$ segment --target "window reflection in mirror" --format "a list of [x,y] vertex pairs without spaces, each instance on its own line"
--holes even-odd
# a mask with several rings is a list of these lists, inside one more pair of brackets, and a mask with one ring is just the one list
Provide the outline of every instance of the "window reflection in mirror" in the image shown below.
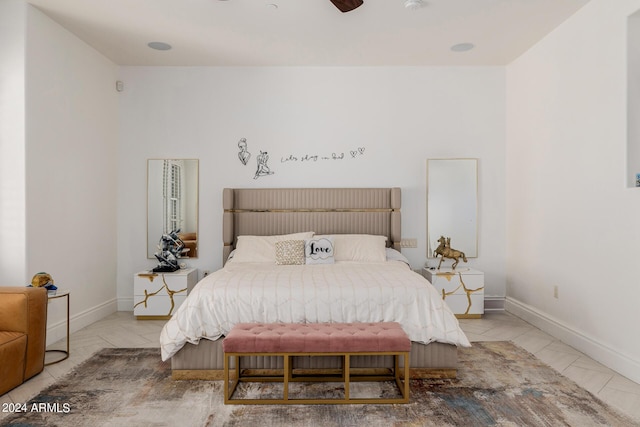
[[148,159],[147,167],[147,258],[155,258],[154,253],[159,252],[158,244],[162,235],[176,229],[180,229],[179,237],[184,241],[186,252],[184,257],[197,258],[198,254],[198,163],[198,159]]
[[464,252],[467,257],[477,257],[477,159],[428,159],[427,167],[427,257],[432,259],[439,244],[438,239],[442,236],[451,238],[451,248]]
[[640,113],[640,68],[640,11],[638,11],[628,17],[627,24],[627,166],[627,187],[640,187],[640,121],[638,117]]

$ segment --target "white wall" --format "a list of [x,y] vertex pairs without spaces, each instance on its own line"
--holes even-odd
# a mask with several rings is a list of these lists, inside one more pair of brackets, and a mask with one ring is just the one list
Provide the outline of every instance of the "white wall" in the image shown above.
[[[26,89],[26,177],[27,269],[29,281],[35,272],[46,271],[52,275],[58,287],[71,290],[72,330],[76,330],[116,310],[116,235],[118,108],[115,86],[117,67],[103,56],[36,9],[28,6]],[[66,312],[63,302],[49,304],[48,342],[56,341],[63,335]]]
[[[640,190],[626,186],[626,81],[626,17],[640,8],[639,0],[593,0],[570,19],[507,68],[507,282],[508,308],[636,381],[640,381],[640,345],[635,325],[640,324],[638,273],[640,254]],[[558,286],[558,299],[553,297],[553,287]]]
[[[156,261],[146,259],[146,159],[151,158],[198,158],[200,163],[199,259],[188,262],[201,270],[219,268],[222,262],[221,201],[223,187],[352,186],[398,186],[403,188],[403,237],[418,239],[419,248],[403,250],[416,269],[426,261],[426,158],[479,157],[480,189],[480,222],[479,258],[470,260],[468,264],[486,271],[486,295],[504,296],[505,218],[504,160],[505,122],[505,77],[503,68],[444,68],[426,67],[395,68],[377,67],[235,68],[121,67],[120,77],[126,88],[120,95],[120,125],[118,209],[118,291],[119,309],[132,309],[133,273],[155,266]],[[253,179],[260,150],[269,152],[268,165],[275,174]],[[237,143],[244,136],[252,156],[247,167],[239,162]],[[332,153],[345,153],[345,160],[300,161],[305,154],[331,157]],[[351,158],[350,152],[364,147],[364,154]],[[290,155],[297,157],[298,162],[282,162]]]
[[25,196],[25,93],[24,88],[26,59],[25,55],[27,12],[27,7],[22,0],[3,0],[0,5],[0,186],[0,286],[22,286],[26,279],[26,237]]

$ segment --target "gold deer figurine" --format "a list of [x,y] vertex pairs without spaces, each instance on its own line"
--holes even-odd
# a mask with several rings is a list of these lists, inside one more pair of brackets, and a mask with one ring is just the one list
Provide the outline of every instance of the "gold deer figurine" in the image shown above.
[[439,270],[444,259],[445,258],[449,258],[454,260],[452,266],[453,271],[459,262],[459,258],[462,258],[464,262],[468,262],[464,252],[456,250],[451,248],[450,245],[451,238],[446,238],[442,235],[438,240],[439,244],[438,248],[434,252],[434,257],[441,256],[439,264],[437,269]]

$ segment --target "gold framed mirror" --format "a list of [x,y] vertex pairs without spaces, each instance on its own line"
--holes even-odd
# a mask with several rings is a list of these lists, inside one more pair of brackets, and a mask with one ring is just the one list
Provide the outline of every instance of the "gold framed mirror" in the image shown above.
[[183,241],[187,250],[183,257],[198,258],[198,223],[199,163],[198,159],[148,159],[147,164],[147,258],[155,258],[153,254],[159,251],[158,244],[162,236],[176,229],[180,229],[179,236]]
[[478,198],[477,194],[478,182],[478,160],[473,158],[466,159],[427,159],[427,258],[434,258],[434,252],[439,244],[438,239],[442,236],[451,239],[451,247],[463,252],[469,257],[477,257],[478,251],[477,226],[477,210]]

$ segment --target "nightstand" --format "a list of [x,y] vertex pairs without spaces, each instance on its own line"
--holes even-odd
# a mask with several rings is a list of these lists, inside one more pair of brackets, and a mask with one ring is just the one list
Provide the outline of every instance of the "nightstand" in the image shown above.
[[458,318],[480,318],[484,312],[484,273],[478,270],[458,266],[455,271],[450,268],[433,269],[423,268],[422,275],[429,280]]
[[184,301],[187,295],[197,282],[198,271],[194,268],[187,268],[168,273],[155,273],[148,271],[143,271],[135,274],[134,279],[134,314],[137,319],[169,319],[177,309]]

